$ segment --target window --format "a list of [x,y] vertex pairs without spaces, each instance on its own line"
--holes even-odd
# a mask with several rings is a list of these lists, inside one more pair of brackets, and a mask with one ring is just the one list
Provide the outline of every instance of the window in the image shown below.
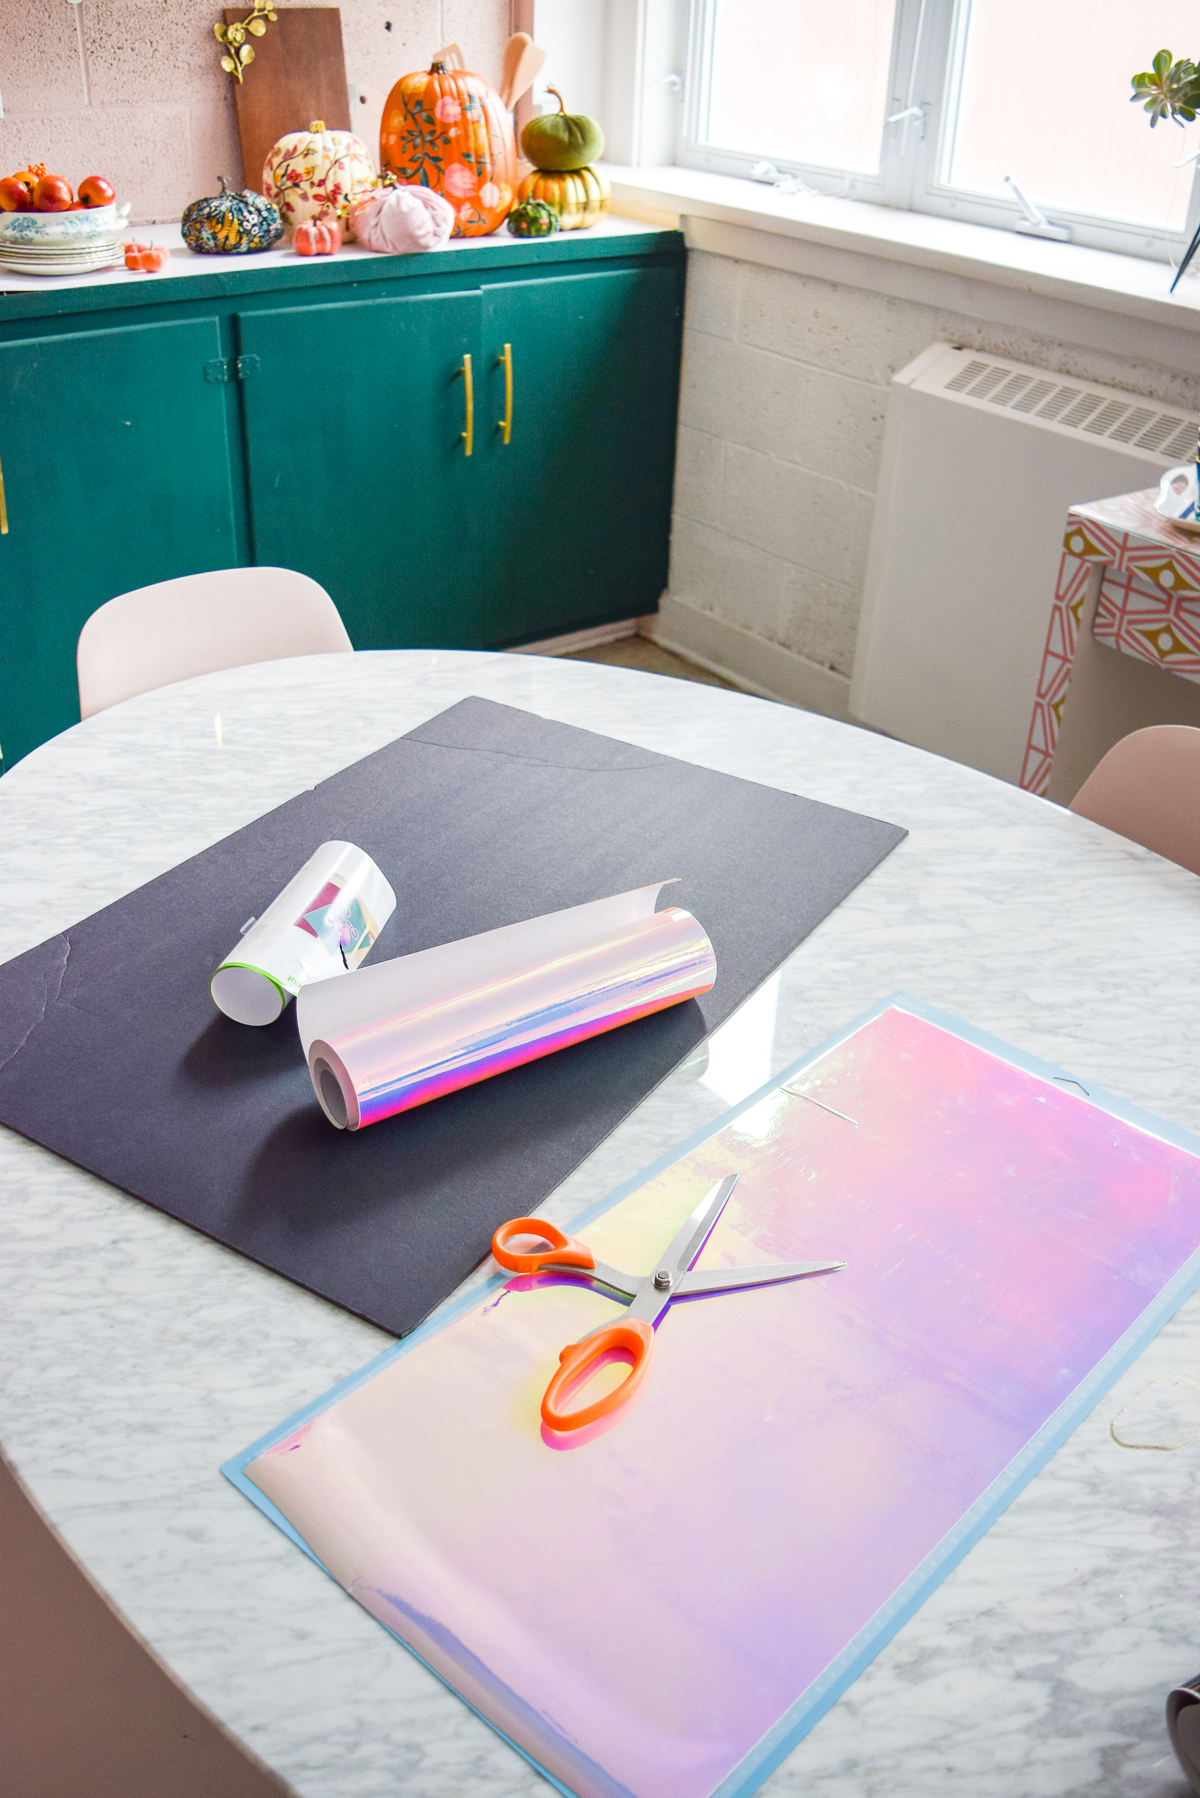
[[1130,80],[1163,47],[1200,59],[1200,14],[1191,0],[971,0],[692,0],[680,163],[745,176],[764,161],[805,187],[1176,262],[1200,217],[1200,120],[1184,130],[1164,120],[1153,131],[1141,106],[1130,104]]

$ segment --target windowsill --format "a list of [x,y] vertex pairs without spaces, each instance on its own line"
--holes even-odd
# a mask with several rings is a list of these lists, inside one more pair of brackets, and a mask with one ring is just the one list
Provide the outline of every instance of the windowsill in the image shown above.
[[[708,226],[732,226],[832,252],[866,257],[936,277],[982,282],[1019,293],[1120,315],[1177,331],[1200,334],[1200,281],[1189,271],[1173,296],[1168,291],[1174,273],[1168,264],[856,200],[782,196],[763,184],[678,166],[638,168],[607,164],[615,211],[662,225],[683,223],[691,248],[721,248]],[[921,297],[908,281],[883,285],[908,297]],[[739,254],[731,235],[725,253]],[[929,293],[929,298],[944,301],[950,295]],[[779,264],[777,250],[764,259]],[[741,253],[753,261],[750,243]]]

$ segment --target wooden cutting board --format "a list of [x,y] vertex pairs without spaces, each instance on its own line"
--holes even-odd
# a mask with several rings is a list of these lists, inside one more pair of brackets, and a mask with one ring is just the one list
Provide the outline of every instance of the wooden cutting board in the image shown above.
[[[286,133],[307,128],[313,122],[321,119],[330,130],[349,130],[351,126],[340,13],[337,7],[288,7],[279,8],[276,23],[268,23],[264,35],[253,39],[255,55],[240,84],[233,82],[245,186],[261,192],[264,162],[274,143]],[[242,21],[250,8],[246,6],[224,10],[225,25]]]

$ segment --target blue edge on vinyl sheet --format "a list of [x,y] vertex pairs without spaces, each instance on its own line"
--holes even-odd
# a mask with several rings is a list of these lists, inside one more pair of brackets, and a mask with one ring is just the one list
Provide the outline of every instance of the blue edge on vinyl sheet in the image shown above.
[[[851,1684],[1016,1497],[1200,1283],[1199,1249],[909,1578],[709,1797],[742,1798],[756,1789]],[[937,1009],[897,991],[764,1084],[757,1091],[581,1213],[569,1227],[577,1232],[768,1096],[890,1008],[905,1010],[1036,1076],[1070,1085],[1111,1116],[1199,1156],[1200,1139]],[[379,1356],[224,1464],[220,1471],[312,1559],[324,1566],[285,1517],[246,1476],[246,1467],[268,1449],[502,1287],[508,1275],[501,1275],[452,1302]],[[495,1732],[567,1798],[577,1796],[501,1730]],[[396,1639],[426,1667],[430,1665],[396,1634]]]

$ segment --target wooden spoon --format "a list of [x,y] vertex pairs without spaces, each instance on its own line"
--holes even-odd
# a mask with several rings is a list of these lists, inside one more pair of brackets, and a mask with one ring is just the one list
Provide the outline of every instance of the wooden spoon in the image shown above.
[[505,106],[511,109],[513,103],[509,96],[512,82],[525,47],[533,42],[526,32],[515,32],[508,40],[504,48],[501,75],[498,87],[498,92]]
[[547,52],[532,41],[526,33],[518,32],[511,37],[505,47],[501,84],[499,91],[502,103],[511,111],[532,85],[546,60]]

